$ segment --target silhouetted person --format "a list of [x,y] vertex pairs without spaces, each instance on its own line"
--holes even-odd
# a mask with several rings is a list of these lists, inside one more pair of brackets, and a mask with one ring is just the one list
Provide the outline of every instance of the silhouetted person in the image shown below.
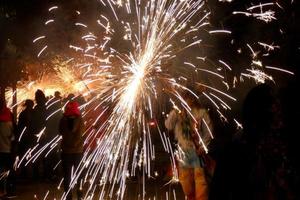
[[223,154],[218,161],[212,184],[210,195],[210,200],[241,200],[268,200],[293,199],[289,189],[287,189],[281,184],[285,184],[285,178],[281,176],[285,173],[283,167],[286,163],[285,152],[285,146],[284,141],[280,136],[280,131],[281,123],[278,119],[278,104],[271,88],[268,85],[264,84],[256,87],[250,91],[245,100],[243,107],[243,121],[244,131],[242,136],[239,140],[235,140],[225,149]]
[[[61,154],[64,177],[64,190],[68,194],[66,200],[72,200],[72,191],[70,191],[71,177],[72,169],[73,167],[75,171],[82,157],[83,153],[83,144],[84,140],[83,136],[84,130],[84,125],[82,117],[80,112],[78,103],[74,101],[70,101],[65,107],[65,111],[61,120],[60,119],[59,131],[62,136],[62,144],[61,142],[62,156]],[[77,194],[79,200],[82,196],[82,192],[80,188],[80,178],[77,183]]]
[[[48,142],[52,141],[53,139],[59,135],[59,122],[62,116],[62,97],[60,96],[60,92],[56,91],[54,94],[54,97],[49,100],[47,104],[47,111],[48,115],[47,118],[45,140]],[[59,146],[56,147],[56,148],[52,150],[50,154],[49,153],[46,160],[45,158],[45,167],[47,172],[46,177],[49,180],[55,180],[56,176],[56,175],[53,171],[55,167],[59,161]]]
[[[14,197],[15,195],[15,175],[13,167],[14,160],[13,149],[13,142],[15,139],[14,130],[13,116],[9,108],[7,108],[6,103],[4,99],[0,99],[0,172],[1,176],[5,176],[0,178],[0,192],[8,198]],[[10,172],[8,174],[4,175],[4,174],[8,172]]]
[[[45,95],[42,90],[37,90],[35,94],[35,97],[36,105],[33,110],[31,125],[32,141],[34,146],[37,143],[41,144],[39,145],[41,146],[45,145],[46,141],[45,133],[46,123],[47,114],[46,101],[47,101]],[[45,177],[46,174],[45,167],[43,163],[44,161],[44,157],[40,155],[40,159],[37,159],[33,165],[33,175],[35,179],[41,178],[40,177],[41,170]]]
[[289,155],[288,159],[292,165],[290,168],[290,178],[292,181],[291,187],[295,194],[295,199],[300,199],[300,192],[299,188],[300,182],[300,158],[299,154],[300,150],[299,140],[300,142],[299,127],[299,117],[294,116],[300,116],[300,109],[299,105],[300,99],[298,95],[295,95],[295,91],[299,91],[299,82],[292,80],[286,87],[281,89],[280,93],[282,109],[282,113],[284,128],[284,135],[288,141],[288,149]]
[[[16,139],[19,141],[18,154],[20,158],[21,159],[29,148],[31,147],[30,144],[32,144],[31,138],[32,136],[30,132],[30,123],[32,122],[33,110],[34,103],[32,100],[28,99],[27,99],[24,104],[24,110],[22,110],[20,114],[19,113],[17,128],[17,133],[18,137]],[[27,176],[25,168],[22,168],[22,175]]]
[[46,138],[47,136],[47,141],[52,140],[56,135],[57,137],[58,133],[59,122],[61,118],[63,113],[62,110],[62,97],[60,96],[60,92],[56,91],[54,96],[47,104],[47,112],[49,116],[48,115],[47,126],[47,131]]

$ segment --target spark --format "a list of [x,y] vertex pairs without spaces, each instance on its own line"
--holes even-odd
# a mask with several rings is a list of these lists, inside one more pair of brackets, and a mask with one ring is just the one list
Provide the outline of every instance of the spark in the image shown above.
[[[96,187],[100,189],[100,199],[107,197],[114,199],[124,199],[127,179],[132,176],[136,176],[138,172],[142,172],[142,188],[141,197],[146,199],[146,179],[156,177],[157,171],[152,175],[153,170],[152,161],[156,158],[154,142],[152,136],[152,130],[156,129],[161,140],[161,144],[170,157],[170,162],[172,167],[173,177],[170,183],[178,182],[178,172],[175,159],[181,156],[180,148],[174,152],[170,139],[160,126],[158,113],[165,115],[165,110],[161,111],[161,103],[166,97],[166,102],[179,112],[185,111],[195,120],[190,108],[183,98],[181,92],[186,91],[198,98],[199,91],[190,89],[185,86],[192,79],[177,67],[170,65],[180,53],[188,48],[194,49],[204,42],[198,34],[202,27],[208,29],[210,12],[206,11],[205,1],[199,0],[170,1],[166,0],[135,1],[109,0],[100,0],[101,4],[107,8],[111,9],[111,18],[101,15],[96,21],[102,34],[95,34],[89,31],[90,24],[75,23],[76,26],[85,27],[85,35],[80,34],[79,38],[84,44],[68,45],[71,50],[76,51],[76,55],[69,60],[56,63],[54,73],[48,76],[42,77],[40,81],[29,81],[19,87],[24,96],[31,96],[26,88],[32,89],[48,87],[47,95],[56,90],[75,93],[92,98],[80,108],[87,127],[84,133],[85,139],[84,143],[88,146],[79,165],[72,168],[72,177],[70,188],[74,187],[77,182],[83,188],[87,183],[87,190],[85,198],[94,198]],[[229,91],[227,72],[235,71],[232,67],[218,58],[214,64],[208,55],[197,55],[195,59],[211,63],[218,68],[220,74],[206,68],[197,66],[190,59],[185,59],[180,63],[190,67],[184,69],[199,73],[204,72],[212,75],[213,81]],[[216,109],[222,121],[229,122],[225,115],[220,110],[231,110],[230,104],[221,98],[227,98],[234,102],[238,100],[214,85],[210,85],[193,81],[195,85],[208,91],[202,93]],[[258,82],[274,79],[262,70],[269,69],[295,74],[287,70],[266,66],[259,59],[260,54],[247,44],[252,56],[251,69],[247,69],[245,73],[241,73],[240,78],[245,77],[253,78]],[[28,150],[18,164],[34,162],[41,156],[46,156],[58,146],[61,136],[56,138],[42,145],[39,141],[44,133],[45,127],[37,136],[37,144]],[[266,7],[274,5],[270,3],[249,7],[246,12],[234,12],[234,14],[243,14],[267,21],[275,20],[275,12],[271,10],[262,11]],[[277,45],[258,42],[265,50],[269,51],[279,48]],[[231,30],[205,30],[210,34],[231,34]],[[199,142],[207,153],[208,149],[197,130]],[[47,121],[51,118],[60,109],[48,114]],[[120,45],[111,44],[119,36]],[[34,43],[47,37],[41,36],[32,41]],[[38,58],[48,46],[47,45],[39,52]],[[90,142],[96,142],[96,148],[92,148]],[[241,124],[234,120],[238,128],[242,128]],[[234,77],[233,84],[234,88],[238,78]],[[63,193],[62,200],[70,192]],[[213,139],[212,130],[208,131]],[[222,0],[222,2],[232,2],[229,0]],[[122,46],[126,46],[126,50],[122,50]],[[204,124],[208,128],[208,124],[204,120]],[[174,189],[172,194],[176,197]],[[168,192],[165,198],[169,198]],[[260,12],[255,11],[260,8]],[[44,24],[52,23],[48,21]]]
[[243,129],[243,127],[241,123],[239,123],[235,118],[234,121],[236,123],[238,131],[239,129]]
[[41,57],[39,56],[45,51],[48,46],[46,46],[48,45],[44,46],[40,52],[38,53],[37,57]]
[[208,95],[204,92],[203,93],[213,104],[218,110],[219,108],[219,107],[215,101]]
[[219,63],[223,64],[223,65],[231,71],[232,71],[232,69],[228,64],[221,60],[219,60]]
[[233,100],[234,101],[236,101],[236,98],[233,97],[217,89],[202,83],[197,82],[196,84],[202,86],[206,87],[207,88],[211,89],[227,97]]
[[266,6],[271,6],[275,4],[273,3],[265,3],[263,4],[259,3],[261,4],[257,5],[247,8],[247,10],[252,10],[258,8],[262,9],[262,8]]
[[232,108],[219,97],[212,93],[209,94],[214,97],[218,100],[223,104],[227,107],[225,108],[228,108],[230,111],[231,109]]
[[46,20],[45,25],[48,25],[50,23],[55,22],[53,21],[55,20],[51,19],[47,21]]
[[272,51],[276,49],[279,49],[280,47],[276,45],[275,47],[272,43],[271,45],[261,42],[258,42],[258,44],[262,46],[268,51]]
[[18,140],[20,142],[23,135],[27,128],[28,127],[24,127],[24,128],[21,133]]
[[294,75],[294,72],[291,72],[291,71],[280,68],[268,66],[265,66],[266,69],[271,69],[284,72],[289,74]]
[[249,48],[252,53],[252,57],[253,59],[256,58],[258,53],[256,51],[255,53],[253,49],[248,43],[247,46]]
[[224,79],[224,76],[221,75],[217,73],[210,70],[199,68],[198,68],[194,65],[192,63],[184,62],[184,64],[191,66],[194,68],[196,68],[196,71],[199,71],[197,70],[209,73],[219,77],[219,78]]
[[261,70],[257,69],[248,69],[246,70],[250,72],[250,73],[246,74],[248,73],[241,73],[241,75],[249,78],[253,78],[256,82],[261,83],[265,83],[266,80],[269,80],[274,81],[272,76],[271,76],[267,74]]
[[87,25],[86,25],[82,23],[75,23],[76,26],[80,26],[86,28],[87,28]]
[[34,43],[40,40],[45,38],[47,36],[41,36],[33,40],[33,44]]
[[54,6],[48,9],[49,12],[58,8],[58,6]]
[[48,196],[50,191],[48,190],[43,199],[44,200],[46,200]]
[[213,30],[208,32],[211,34],[220,33],[231,34],[231,31],[227,30]]
[[[275,13],[275,11],[271,10],[263,11],[263,8],[267,6],[272,6],[275,4],[273,3],[267,3],[263,4],[259,3],[261,4],[257,5],[247,8],[248,9],[246,10],[251,12],[238,11],[234,11],[233,14],[241,14],[246,16],[249,17],[251,16],[255,18],[263,21],[267,23],[270,22],[274,20],[276,20]],[[258,7],[260,10],[260,12],[255,12],[254,9],[255,11]]]

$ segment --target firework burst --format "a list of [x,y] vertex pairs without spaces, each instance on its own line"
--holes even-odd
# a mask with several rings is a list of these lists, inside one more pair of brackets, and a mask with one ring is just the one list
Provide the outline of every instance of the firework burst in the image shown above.
[[[147,178],[155,177],[155,172],[151,164],[155,157],[155,145],[152,140],[152,126],[154,125],[161,139],[161,144],[170,157],[173,174],[173,182],[178,180],[174,151],[169,138],[157,121],[165,117],[164,111],[170,107],[180,110],[184,109],[193,118],[189,107],[180,94],[184,91],[188,92],[198,98],[200,92],[213,105],[223,120],[228,121],[223,110],[231,110],[230,104],[236,99],[214,85],[205,84],[204,82],[191,80],[191,74],[206,76],[212,76],[216,85],[225,85],[228,91],[230,87],[226,79],[226,74],[232,71],[232,67],[221,59],[216,60],[220,68],[211,69],[198,66],[194,61],[212,62],[205,56],[196,55],[194,59],[186,59],[179,54],[191,48],[189,52],[198,50],[203,41],[199,32],[205,28],[209,29],[209,18],[210,14],[204,0],[142,0],[138,1],[102,0],[101,4],[107,9],[112,10],[112,16],[100,15],[96,22],[102,31],[100,37],[89,30],[89,25],[77,21],[73,25],[80,28],[83,33],[80,37],[84,45],[69,44],[68,48],[75,52],[64,61],[58,61],[59,65],[65,66],[56,68],[57,85],[55,90],[84,93],[91,96],[90,100],[82,108],[82,113],[85,118],[94,111],[96,116],[86,125],[85,138],[86,150],[79,166],[75,168],[70,185],[72,189],[77,183],[88,188],[84,199],[94,199],[96,188],[100,188],[99,198],[124,199],[128,179],[141,173],[143,185],[142,198],[146,197],[146,182]],[[251,68],[242,73],[240,77],[253,78],[256,82],[273,81],[273,77],[265,73],[264,69],[271,69],[293,74],[292,72],[271,66],[263,66],[257,53],[247,44],[251,54],[252,61]],[[57,136],[53,140],[42,146],[37,145],[29,149],[18,164],[34,162],[44,152],[51,151],[57,145],[61,138]],[[268,22],[276,19],[274,11],[262,9],[276,4],[261,4],[247,8],[247,12],[236,12],[232,14],[241,14]],[[46,42],[48,37],[45,33],[32,41],[40,47],[37,57],[48,56],[52,46]],[[218,34],[230,35],[231,31],[224,29],[220,30],[204,30],[211,36]],[[259,45],[269,52],[280,46],[258,42]],[[206,93],[187,87],[188,83],[192,83],[195,88],[206,88]],[[45,22],[45,26],[53,26],[57,20],[51,18]],[[182,68],[174,65],[174,61],[180,56]],[[56,5],[48,10],[52,13],[57,12],[60,8]],[[112,45],[115,38],[119,39],[121,45]],[[238,128],[243,128],[240,123],[234,118]],[[234,76],[233,82],[234,88],[238,79]],[[96,142],[96,148],[91,147],[91,142]],[[68,191],[60,198],[65,200]],[[43,81],[48,89],[51,84]],[[101,112],[96,112],[98,107],[103,108]],[[202,143],[204,149],[207,150],[206,144]],[[260,8],[260,13],[253,12]],[[80,15],[80,11],[76,11],[76,15]],[[161,106],[167,102],[170,104]]]

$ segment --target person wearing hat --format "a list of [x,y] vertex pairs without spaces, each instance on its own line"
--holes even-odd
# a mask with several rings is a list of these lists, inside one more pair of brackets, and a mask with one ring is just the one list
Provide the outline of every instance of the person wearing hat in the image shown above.
[[[82,117],[79,108],[79,104],[74,101],[69,101],[65,107],[65,110],[63,116],[60,121],[59,132],[62,136],[62,143],[61,141],[62,156],[61,154],[63,170],[64,178],[64,189],[66,197],[66,200],[72,200],[72,192],[70,188],[71,183],[71,179],[72,167],[75,171],[82,159],[83,151],[83,146],[84,140],[83,136],[84,130],[84,125]],[[80,188],[80,181],[78,178],[77,183],[77,193],[78,199],[82,199],[82,192]]]

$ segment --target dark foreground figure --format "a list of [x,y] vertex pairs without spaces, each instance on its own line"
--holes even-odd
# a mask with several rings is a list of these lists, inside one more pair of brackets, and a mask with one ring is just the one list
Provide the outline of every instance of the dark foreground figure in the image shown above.
[[218,159],[217,166],[212,182],[210,194],[210,200],[282,200],[292,200],[297,199],[295,191],[297,182],[297,179],[291,163],[292,158],[290,157],[288,145],[288,140],[282,116],[281,107],[278,99],[276,99],[271,88],[267,85],[259,85],[250,91],[245,100],[242,112],[243,116],[243,120],[244,130],[240,137],[235,138],[225,149]]

